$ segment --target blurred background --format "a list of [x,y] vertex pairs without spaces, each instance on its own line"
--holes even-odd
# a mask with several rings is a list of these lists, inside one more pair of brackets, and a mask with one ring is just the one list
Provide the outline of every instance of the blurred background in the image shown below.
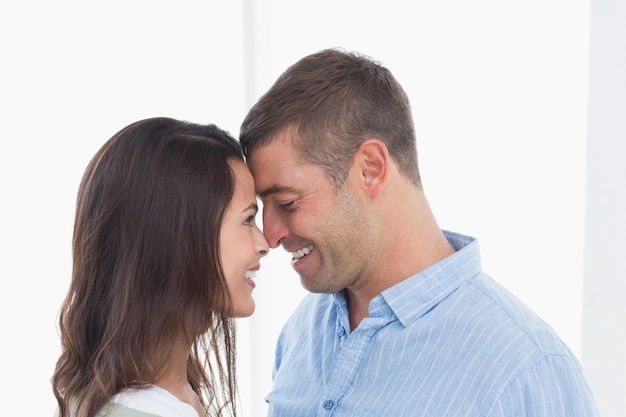
[[[621,160],[626,153],[626,3],[607,0],[510,0],[374,1],[362,0],[299,2],[285,0],[193,1],[6,1],[0,2],[0,185],[2,190],[0,220],[0,310],[2,337],[0,397],[29,415],[52,416],[55,406],[49,380],[60,351],[56,317],[69,283],[71,268],[71,239],[76,191],[87,162],[106,140],[127,124],[146,117],[167,116],[202,123],[214,123],[236,135],[248,109],[287,67],[305,55],[331,46],[364,52],[387,66],[404,86],[412,102],[424,188],[441,227],[475,236],[480,240],[484,270],[527,303],[555,329],[581,360],[604,417],[622,416],[626,407],[626,308],[621,299],[626,290],[626,267],[620,262],[626,249],[626,164]],[[263,417],[266,411],[264,397],[270,390],[274,343],[280,328],[304,293],[283,249],[276,249],[263,261],[255,292],[257,307],[254,317],[239,320],[239,375],[243,416]]]

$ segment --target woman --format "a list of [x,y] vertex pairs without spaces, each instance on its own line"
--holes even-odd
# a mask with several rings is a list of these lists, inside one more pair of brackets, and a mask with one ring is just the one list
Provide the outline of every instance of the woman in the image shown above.
[[254,311],[253,278],[261,259],[268,251],[267,242],[255,224],[257,209],[253,178],[245,164],[239,144],[226,132],[213,125],[204,126],[166,118],[153,118],[134,123],[121,130],[102,146],[88,165],[79,188],[73,239],[73,272],[70,287],[59,316],[62,350],[51,381],[61,417],[124,416],[203,417],[210,415],[236,415],[235,333],[234,318],[249,316]]

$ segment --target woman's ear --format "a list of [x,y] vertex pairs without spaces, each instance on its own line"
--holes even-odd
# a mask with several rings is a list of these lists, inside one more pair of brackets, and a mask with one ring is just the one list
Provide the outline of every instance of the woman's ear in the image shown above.
[[354,167],[359,175],[359,186],[364,194],[371,198],[377,198],[385,186],[388,180],[390,168],[390,159],[387,147],[383,142],[378,139],[367,139],[360,145],[355,154]]

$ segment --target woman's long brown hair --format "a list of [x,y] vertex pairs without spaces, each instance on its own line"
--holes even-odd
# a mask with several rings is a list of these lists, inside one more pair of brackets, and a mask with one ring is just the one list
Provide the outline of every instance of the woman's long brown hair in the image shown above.
[[92,417],[117,393],[126,388],[143,387],[156,381],[167,368],[171,354],[181,341],[191,347],[188,363],[188,379],[209,415],[236,415],[235,329],[233,319],[229,318],[230,300],[219,257],[219,238],[222,219],[234,192],[234,178],[228,162],[244,159],[238,142],[227,133],[213,125],[199,125],[166,118],[151,118],[131,124],[108,140],[89,163],[79,188],[73,237],[73,269],[70,287],[58,317],[62,348],[52,379],[53,390],[58,402],[60,417]]

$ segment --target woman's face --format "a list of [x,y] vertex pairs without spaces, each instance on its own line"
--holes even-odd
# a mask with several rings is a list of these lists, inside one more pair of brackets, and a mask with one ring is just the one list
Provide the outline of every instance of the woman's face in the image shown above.
[[235,180],[235,188],[233,197],[223,219],[220,234],[220,249],[221,260],[232,303],[232,317],[246,317],[252,314],[255,308],[252,292],[255,286],[254,277],[260,266],[260,258],[266,255],[269,249],[266,239],[255,223],[255,219],[258,209],[253,178],[247,166],[242,161],[234,161],[229,163],[233,171]]

